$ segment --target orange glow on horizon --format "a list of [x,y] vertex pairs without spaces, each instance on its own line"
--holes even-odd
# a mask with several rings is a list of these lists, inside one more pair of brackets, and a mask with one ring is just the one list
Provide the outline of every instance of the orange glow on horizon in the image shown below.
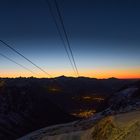
[[[80,76],[83,76],[92,78],[96,78],[100,79],[114,77],[122,79],[139,79],[140,77],[140,72],[139,68],[134,68],[136,69],[103,69],[87,70],[83,70],[85,69],[80,70]],[[32,75],[31,73],[24,71],[16,71],[12,70],[14,71],[8,70],[10,71],[6,70],[8,71],[0,71],[0,77],[8,77],[10,78],[21,77],[19,76],[24,77],[31,77],[31,76],[39,78],[49,78],[49,76],[38,72],[37,74],[39,75]],[[76,77],[73,73],[72,71],[50,71],[52,72],[48,72],[54,77],[57,77],[62,75]]]

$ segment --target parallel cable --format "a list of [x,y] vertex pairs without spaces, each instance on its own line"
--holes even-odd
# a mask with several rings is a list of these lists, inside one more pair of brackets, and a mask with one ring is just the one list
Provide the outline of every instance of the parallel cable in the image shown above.
[[1,56],[10,61],[18,65],[24,69],[32,73],[32,74],[36,74],[36,73],[26,67],[12,59],[5,55],[1,53],[0,52],[0,56]]
[[11,46],[7,44],[7,43],[1,40],[0,41],[2,43],[16,53],[25,59],[33,65],[44,73],[51,77],[52,79],[52,76],[40,67],[33,62],[22,54]]
[[63,18],[61,14],[59,6],[56,0],[54,0],[55,5],[57,10],[60,21],[65,35],[68,46],[70,53],[71,54],[74,65],[75,69],[77,73],[77,76],[79,76],[78,68],[77,67],[73,53],[71,47],[68,37],[65,26],[63,20]]
[[49,10],[51,14],[55,25],[57,29],[59,35],[62,42],[67,55],[71,65],[74,72],[75,73],[76,72],[73,64],[69,53],[67,47],[65,43],[65,41],[63,37],[58,24],[54,14],[53,11],[52,7],[49,0],[44,0],[47,2],[49,9]]

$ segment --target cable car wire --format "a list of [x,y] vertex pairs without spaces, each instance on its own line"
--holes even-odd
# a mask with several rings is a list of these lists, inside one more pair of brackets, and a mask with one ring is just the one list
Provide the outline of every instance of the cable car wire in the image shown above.
[[22,57],[30,63],[40,70],[44,73],[52,78],[52,77],[49,73],[44,70],[39,66],[37,65],[28,58],[26,57],[18,51],[15,49],[13,47],[2,40],[0,40],[0,42],[4,44],[5,46],[9,48],[16,53]]
[[58,15],[63,29],[66,39],[70,53],[72,57],[73,62],[78,78],[79,76],[79,74],[77,66],[75,60],[72,49],[70,43],[66,30],[63,20],[62,14],[61,14],[59,6],[56,0],[54,0],[55,5],[57,10]]
[[67,55],[71,65],[74,72],[75,73],[76,73],[75,69],[70,56],[69,52],[65,43],[65,41],[62,34],[56,19],[52,8],[51,4],[49,0],[44,0],[47,2],[49,9],[50,12],[55,25],[57,29],[59,35],[62,42]]
[[19,63],[5,55],[1,53],[0,52],[0,56],[1,56],[10,61],[18,65],[24,69],[32,73],[32,74],[36,74],[37,76],[37,74],[23,65]]

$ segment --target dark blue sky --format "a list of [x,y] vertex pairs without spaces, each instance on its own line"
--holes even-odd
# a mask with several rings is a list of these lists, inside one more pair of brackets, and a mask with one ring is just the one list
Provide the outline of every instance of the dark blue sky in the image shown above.
[[[64,21],[71,45],[79,71],[82,75],[96,77],[101,77],[114,76],[123,77],[123,73],[127,70],[127,75],[124,75],[124,77],[136,77],[136,73],[140,78],[140,72],[138,72],[140,65],[140,2],[133,0],[63,0],[57,0],[60,6]],[[68,75],[72,75],[72,70],[65,51],[54,24],[46,3],[45,0],[0,0],[0,39],[2,39],[11,45],[40,66],[55,76],[63,74]],[[5,75],[12,75],[12,73],[18,73],[18,75],[26,75],[26,72],[14,64],[0,57],[0,74]],[[0,52],[21,63],[37,71],[34,67],[2,45],[0,43]],[[54,6],[53,0],[50,0],[53,8],[55,14],[56,10]]]

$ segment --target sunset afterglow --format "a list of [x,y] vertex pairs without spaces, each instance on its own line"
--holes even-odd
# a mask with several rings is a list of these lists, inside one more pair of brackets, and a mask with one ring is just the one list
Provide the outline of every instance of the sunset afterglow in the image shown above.
[[[135,79],[140,78],[140,72],[138,68],[136,69],[121,69],[115,70],[117,69],[107,70],[92,70],[94,71],[90,70],[89,71],[87,70],[82,70],[84,71],[81,70],[80,76],[83,76],[93,78],[98,78],[100,79],[105,78],[109,78],[114,77],[122,79],[129,79],[133,78]],[[50,78],[50,77],[44,74],[41,74],[39,71],[37,75],[33,75],[30,73],[22,70],[18,71],[12,70],[13,71],[9,70],[4,70],[6,71],[1,71],[1,77],[21,77],[19,76],[24,77],[31,77],[31,76],[39,78]],[[71,71],[66,72],[64,71],[60,72],[62,71],[53,71],[53,70],[50,72],[53,77],[63,76],[61,75],[76,77],[73,73],[73,71],[69,72]]]
[[[140,8],[133,4],[127,5],[123,3],[121,4],[111,4],[109,5],[92,1],[88,2],[84,0],[79,5],[78,1],[71,0],[63,3],[63,14],[66,33],[65,35],[58,17],[56,17],[62,35],[62,39],[60,36],[49,11],[45,6],[45,1],[37,1],[32,5],[32,1],[21,1],[21,3],[15,3],[4,1],[0,4],[1,13],[0,14],[1,19],[0,34],[0,39],[9,45],[28,59],[24,58],[9,48],[2,42],[0,42],[0,53],[27,68],[27,70],[12,62],[0,55],[0,77],[28,77],[32,76],[37,77],[50,77],[45,73],[47,72],[53,77],[57,77],[62,75],[75,77],[77,76],[72,67],[73,66],[76,71],[76,66],[80,76],[99,78],[107,78],[111,77],[122,78],[140,78],[140,25],[139,15],[140,13]],[[57,11],[53,9],[55,15]],[[34,65],[28,61],[33,61]],[[72,62],[72,64],[69,59],[69,55]],[[70,49],[73,51],[71,55]],[[41,68],[38,69],[36,65]],[[6,9],[8,4],[8,10]],[[68,57],[67,50],[69,54]],[[30,69],[33,73],[29,71]],[[66,38],[67,35],[68,41]]]

